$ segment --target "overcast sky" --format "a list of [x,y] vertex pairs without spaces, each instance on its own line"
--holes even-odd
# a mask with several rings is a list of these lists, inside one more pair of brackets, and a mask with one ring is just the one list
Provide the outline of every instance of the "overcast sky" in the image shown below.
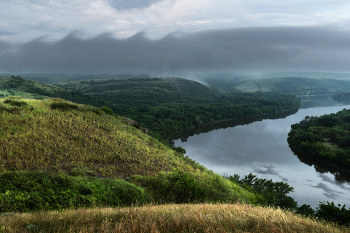
[[288,70],[345,72],[350,72],[350,2],[341,0],[193,0],[6,0],[0,0],[0,72],[62,72],[85,73],[151,72],[226,71],[243,71]]

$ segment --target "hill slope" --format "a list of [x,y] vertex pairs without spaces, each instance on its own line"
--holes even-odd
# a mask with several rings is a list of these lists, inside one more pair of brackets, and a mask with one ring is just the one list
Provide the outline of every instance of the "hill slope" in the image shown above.
[[39,99],[45,99],[49,97],[56,97],[61,98],[83,104],[87,104],[96,106],[100,106],[104,105],[104,102],[93,97],[82,94],[78,92],[48,84],[34,81],[26,80],[18,76],[18,77],[13,76],[9,77],[4,77],[0,76],[0,97],[15,96],[20,96],[24,98]]
[[[211,171],[178,153],[125,122],[125,119],[114,114],[107,114],[99,108],[76,104],[59,99],[36,100],[7,98],[0,101],[0,213],[6,206],[13,207],[12,203],[23,203],[16,207],[20,210],[34,208],[60,208],[67,205],[78,206],[90,205],[106,197],[99,192],[111,192],[114,197],[121,195],[119,191],[110,191],[111,184],[105,184],[101,181],[95,180],[99,178],[118,179],[124,179],[146,188],[155,200],[185,202],[197,198],[205,199],[209,201],[244,201],[254,202],[255,196],[234,183]],[[93,181],[67,178],[67,173],[71,176],[84,176],[96,177]],[[68,193],[76,193],[76,188],[81,191],[82,199],[76,200],[74,195]],[[23,185],[34,181],[36,189],[31,186]],[[49,201],[43,201],[41,196],[54,195],[44,199]],[[60,200],[56,202],[51,206],[51,200]],[[75,199],[71,204],[69,197]],[[33,201],[28,197],[37,197]],[[118,205],[112,201],[109,205]],[[37,169],[44,173],[36,173]],[[57,182],[56,174],[60,177]],[[40,205],[33,205],[39,201]],[[67,187],[71,187],[67,192]]]

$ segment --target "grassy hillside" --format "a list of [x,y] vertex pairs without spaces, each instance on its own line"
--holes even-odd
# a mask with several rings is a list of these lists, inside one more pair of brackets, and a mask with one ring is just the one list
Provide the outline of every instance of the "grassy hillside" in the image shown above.
[[57,233],[62,232],[82,232],[86,233],[107,232],[133,232],[137,233],[146,232],[172,233],[179,232],[251,232],[261,233],[274,232],[292,232],[305,233],[314,232],[331,233],[350,232],[348,228],[332,225],[325,222],[320,222],[303,217],[295,215],[290,212],[284,212],[279,209],[256,207],[250,205],[234,204],[217,205],[207,204],[199,204],[195,205],[166,205],[154,206],[134,207],[118,209],[107,208],[95,209],[85,209],[71,210],[63,212],[52,212],[21,214],[10,214],[0,217],[0,232],[53,232]]
[[[124,183],[120,184],[118,180],[126,180],[144,188],[153,197],[147,196],[156,201],[195,202],[196,198],[202,201],[244,201],[254,202],[255,196],[234,183],[210,171],[181,154],[173,150],[125,122],[125,119],[114,114],[110,115],[98,108],[89,106],[76,104],[59,99],[36,100],[26,99],[8,99],[0,99],[0,171],[1,175],[0,194],[0,212],[6,209],[15,207],[19,210],[62,208],[66,206],[84,206],[85,201],[88,207],[99,201],[106,204],[114,206],[122,202],[115,202],[99,193],[107,187],[116,187],[106,193],[116,197],[121,193],[113,193],[117,190],[128,188],[142,197],[139,202],[146,201],[141,190]],[[111,179],[118,183],[106,184],[99,180],[103,178]],[[78,177],[91,177],[91,180],[82,180]],[[26,185],[34,182],[37,186]],[[73,195],[77,191],[79,195]]]
[[91,96],[85,95],[78,92],[63,88],[52,85],[34,81],[26,80],[18,76],[16,78],[15,76],[7,77],[0,76],[0,97],[16,96],[20,96],[24,98],[39,99],[45,99],[49,97],[56,97],[61,98],[83,104],[87,104],[91,105],[100,106],[104,105],[104,102],[95,98]]
[[330,79],[315,79],[311,78],[291,77],[275,77],[273,78],[218,78],[208,78],[202,79],[206,82],[211,86],[219,89],[225,92],[255,92],[260,91],[264,92],[287,93],[299,95],[311,95],[328,94],[347,91],[350,87],[350,81],[346,80]]

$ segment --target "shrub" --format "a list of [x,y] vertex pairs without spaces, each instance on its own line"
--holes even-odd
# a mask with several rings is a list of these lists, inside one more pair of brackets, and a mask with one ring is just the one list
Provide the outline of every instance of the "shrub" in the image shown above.
[[148,198],[143,189],[123,180],[113,180],[90,177],[72,177],[62,174],[54,175],[36,171],[29,172],[5,172],[0,174],[0,212],[43,210],[51,210],[55,209],[59,210],[74,207],[91,207],[95,205],[112,206],[110,207],[123,206],[145,202]]
[[318,207],[316,211],[316,217],[317,217],[322,220],[330,221],[335,222],[341,225],[345,225],[350,226],[350,208],[347,210],[344,204],[342,207],[339,203],[337,207],[333,202],[329,203],[328,200],[326,205],[324,202],[320,202]]
[[152,196],[155,201],[178,203],[201,202],[205,201],[207,197],[207,193],[205,189],[201,187],[196,183],[195,179],[191,178],[188,173],[184,173],[177,171],[178,172],[165,174],[163,172],[156,177],[151,177],[143,178],[142,182],[143,186],[147,187],[147,190]]
[[28,105],[25,101],[21,101],[13,99],[6,99],[4,102],[4,103],[9,104],[13,106],[24,107],[24,106],[28,106]]
[[302,206],[298,207],[295,213],[310,217],[314,216],[315,215],[315,211],[314,210],[310,205],[304,204]]
[[51,110],[52,109],[58,109],[62,111],[66,111],[76,109],[78,109],[78,106],[76,105],[71,104],[62,102],[55,102],[50,105]]
[[102,106],[101,109],[102,111],[110,115],[113,115],[113,110],[110,108],[106,106]]

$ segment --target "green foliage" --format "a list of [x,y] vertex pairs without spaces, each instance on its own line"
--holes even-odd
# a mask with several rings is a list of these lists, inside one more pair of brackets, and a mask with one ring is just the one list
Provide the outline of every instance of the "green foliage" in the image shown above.
[[156,177],[148,177],[142,179],[142,186],[146,187],[148,192],[150,192],[151,196],[156,202],[175,203],[186,203],[201,202],[205,201],[207,197],[207,193],[205,189],[199,186],[196,182],[194,178],[191,178],[189,173],[185,173],[178,171],[179,172],[165,174],[161,173]]
[[76,111],[78,108],[78,106],[76,105],[64,102],[55,102],[50,105],[51,110],[52,109],[58,109],[62,111],[66,111],[75,109]]
[[13,106],[23,107],[24,106],[28,106],[28,104],[24,101],[20,101],[12,99],[6,99],[3,103],[12,105]]
[[334,168],[338,171],[348,171],[350,164],[350,122],[349,124],[350,116],[350,110],[344,109],[334,114],[327,114],[317,117],[306,116],[300,123],[291,125],[291,130],[288,135],[288,143],[292,149],[309,157],[315,160],[324,162],[329,166]]
[[312,217],[315,216],[315,211],[311,206],[307,204],[302,204],[304,205],[299,206],[295,212],[297,214],[303,215],[308,217]]
[[273,182],[272,180],[260,179],[256,176],[251,173],[247,175],[242,179],[240,179],[240,176],[236,174],[234,176],[230,176],[228,179],[233,182],[240,184],[244,188],[262,196],[263,198],[260,204],[266,204],[270,206],[280,207],[280,208],[293,210],[297,208],[297,202],[293,201],[295,200],[286,194],[293,191],[294,188],[289,186],[287,183],[281,182]]
[[106,106],[102,106],[101,109],[102,111],[110,115],[113,115],[113,110],[110,108]]
[[60,210],[67,208],[78,207],[90,207],[99,205],[106,206],[123,206],[144,202],[148,199],[143,189],[125,181],[121,180],[113,180],[96,178],[72,177],[63,174],[53,175],[42,172],[34,171],[30,172],[4,172],[0,174],[0,212],[20,211],[41,210],[51,210],[55,209]]
[[319,205],[315,214],[316,217],[322,220],[324,220],[339,223],[337,224],[343,225],[350,226],[350,208],[347,210],[344,204],[342,207],[339,203],[337,207],[332,201],[331,203],[327,202],[327,205],[324,201],[323,203],[319,203]]

